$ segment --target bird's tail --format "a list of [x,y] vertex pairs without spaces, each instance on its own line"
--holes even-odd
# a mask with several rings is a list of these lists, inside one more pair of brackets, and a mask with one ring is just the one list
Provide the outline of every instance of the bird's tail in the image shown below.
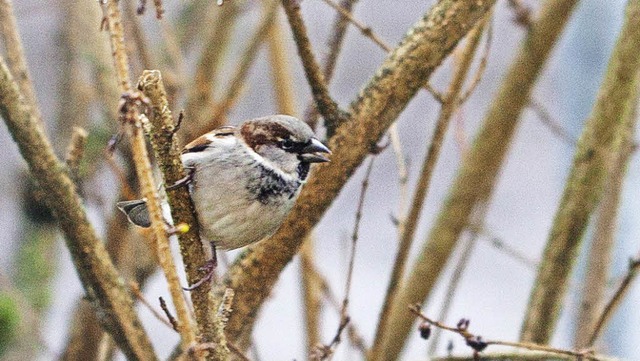
[[151,223],[146,201],[143,199],[139,200],[123,201],[116,203],[116,205],[128,218],[130,222],[138,226],[146,228],[150,227]]

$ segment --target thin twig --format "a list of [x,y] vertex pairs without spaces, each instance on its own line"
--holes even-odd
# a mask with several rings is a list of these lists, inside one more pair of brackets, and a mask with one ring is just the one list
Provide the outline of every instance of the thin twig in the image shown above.
[[433,172],[441,149],[449,122],[457,110],[459,95],[466,78],[485,25],[492,15],[488,14],[469,35],[469,39],[460,56],[460,60],[443,102],[431,142],[427,146],[426,154],[412,202],[406,221],[403,225],[403,232],[400,237],[400,242],[388,287],[386,292],[373,347],[371,352],[371,356],[381,355],[381,348],[385,337],[388,324],[388,316],[394,306],[396,290],[403,278],[405,270],[405,266],[418,224],[419,219],[431,181]]
[[161,308],[165,314],[168,319],[170,324],[175,331],[179,332],[179,326],[177,321],[168,308],[168,307],[163,297],[159,297],[159,301]]
[[[330,305],[336,312],[339,316],[342,308],[341,303],[332,290],[330,285],[324,276],[316,269],[314,265],[311,265],[310,270],[311,275],[315,278],[321,289],[324,296]],[[355,326],[353,322],[349,322],[347,326],[347,331],[351,344],[357,348],[361,353],[364,358],[368,349],[365,343],[364,338]]]
[[599,336],[611,317],[622,301],[627,293],[638,272],[640,269],[640,253],[636,259],[631,259],[629,263],[629,268],[627,273],[620,285],[616,290],[613,295],[604,308],[601,314],[596,321],[594,329],[589,338],[589,345],[594,345]]
[[[446,321],[457,290],[463,274],[467,268],[469,261],[477,243],[480,233],[472,230],[467,242],[463,247],[462,253],[453,271],[451,278],[448,283],[445,292],[445,297],[438,316],[438,319]],[[480,225],[483,223],[486,216],[488,205],[486,201],[479,204],[475,214],[475,223]],[[432,356],[434,355],[438,345],[441,333],[439,328],[434,331],[430,346],[429,345],[428,355]]]
[[[159,313],[149,302],[144,296],[137,282],[129,281],[129,286],[132,292],[136,297],[152,314],[155,318],[168,327],[173,329],[177,331],[177,328],[171,320],[171,318],[168,320]],[[165,301],[163,300],[161,304]],[[167,311],[164,312],[167,313]]]
[[[361,34],[372,41],[387,53],[389,53],[393,48],[386,43],[375,33],[371,27],[365,24],[354,17],[349,9],[338,4],[331,0],[322,0],[334,9],[339,12],[339,14],[360,30]],[[436,90],[427,82],[424,87],[435,99],[442,103],[444,96]]]
[[565,142],[574,147],[577,143],[577,138],[572,135],[563,127],[559,123],[551,114],[548,109],[544,106],[542,102],[534,99],[531,99],[528,105],[530,109],[534,111],[538,118],[552,133],[554,135]]
[[548,346],[525,342],[514,342],[495,340],[485,340],[481,337],[470,332],[468,329],[470,319],[461,319],[456,327],[449,326],[437,321],[432,320],[425,315],[420,310],[420,305],[409,305],[409,310],[422,320],[430,325],[458,334],[465,339],[466,344],[478,353],[484,351],[488,346],[495,345],[507,346],[535,351],[549,352],[555,354],[572,356],[582,358],[586,360],[602,360],[595,356],[592,350],[578,351],[556,348]]
[[478,67],[471,81],[471,83],[466,90],[462,92],[458,99],[458,107],[461,107],[470,97],[476,89],[482,79],[486,69],[493,39],[493,22],[489,20],[486,28],[485,43]]
[[326,345],[321,348],[323,354],[319,359],[325,359],[332,356],[341,340],[341,335],[343,331],[349,323],[350,319],[348,312],[349,297],[351,288],[356,253],[356,249],[364,204],[366,193],[369,185],[369,181],[375,159],[375,155],[371,157],[362,182],[355,218],[355,222],[353,232],[351,238],[351,247],[344,297],[342,301],[342,305],[340,311],[340,321],[337,331],[330,344]]
[[476,224],[467,225],[467,229],[472,232],[481,234],[485,236],[481,239],[489,243],[494,248],[525,266],[529,269],[534,271],[537,269],[539,262],[531,258],[509,245],[510,243],[500,238],[500,237],[485,226]]
[[326,82],[314,55],[300,11],[300,6],[297,0],[282,0],[283,6],[287,15],[304,69],[310,87],[318,110],[325,120],[325,125],[327,129],[327,134],[329,137],[333,135],[336,129],[345,119],[345,114],[339,109],[337,104],[330,96]]
[[[551,360],[556,361],[582,361],[575,356],[569,355],[561,355],[553,352],[531,351],[519,351],[517,352],[484,353],[481,360],[502,361],[512,361],[516,360],[521,361],[547,361]],[[456,356],[448,355],[450,356],[435,357],[430,359],[430,361],[478,361],[477,355],[463,356]],[[606,356],[597,356],[599,360],[618,361],[618,359],[605,357]]]
[[335,10],[339,12],[343,17],[349,20],[360,31],[362,35],[370,39],[380,47],[387,52],[391,51],[391,47],[390,47],[379,37],[373,32],[372,28],[366,25],[355,18],[349,10],[344,8],[340,5],[331,0],[322,0],[327,4]]

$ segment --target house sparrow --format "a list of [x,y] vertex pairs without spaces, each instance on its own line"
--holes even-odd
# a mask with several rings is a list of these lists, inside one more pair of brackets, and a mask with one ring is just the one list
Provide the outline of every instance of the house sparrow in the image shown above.
[[[331,153],[327,147],[317,140],[308,125],[294,117],[283,115],[273,115],[244,121],[239,127],[224,126],[205,134],[185,146],[181,158],[185,168],[191,169],[190,193],[197,213],[201,236],[217,248],[231,250],[257,242],[275,233],[293,206],[308,175],[311,163],[326,162],[330,160],[321,153]],[[117,205],[129,218],[132,223],[144,227],[151,226],[145,200],[121,201]]]

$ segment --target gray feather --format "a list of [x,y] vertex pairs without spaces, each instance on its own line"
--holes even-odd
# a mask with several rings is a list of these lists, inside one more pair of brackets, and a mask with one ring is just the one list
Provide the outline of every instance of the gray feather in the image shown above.
[[147,205],[145,200],[133,200],[129,201],[123,201],[116,203],[117,207],[127,216],[130,222],[138,226],[146,228],[150,227],[151,223]]

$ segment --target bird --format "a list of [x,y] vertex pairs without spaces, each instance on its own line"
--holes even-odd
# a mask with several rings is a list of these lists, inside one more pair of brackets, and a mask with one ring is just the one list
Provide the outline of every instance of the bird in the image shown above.
[[[224,126],[204,134],[186,145],[181,153],[181,160],[185,168],[190,171],[188,187],[197,215],[201,238],[210,242],[212,250],[212,260],[206,267],[215,268],[215,249],[232,250],[261,241],[276,232],[294,205],[309,175],[311,164],[329,162],[330,149],[317,139],[309,125],[294,117],[286,115],[272,115],[243,121],[238,127]],[[145,200],[131,200],[117,203],[118,208],[124,212],[133,224],[148,228],[151,224]]]

